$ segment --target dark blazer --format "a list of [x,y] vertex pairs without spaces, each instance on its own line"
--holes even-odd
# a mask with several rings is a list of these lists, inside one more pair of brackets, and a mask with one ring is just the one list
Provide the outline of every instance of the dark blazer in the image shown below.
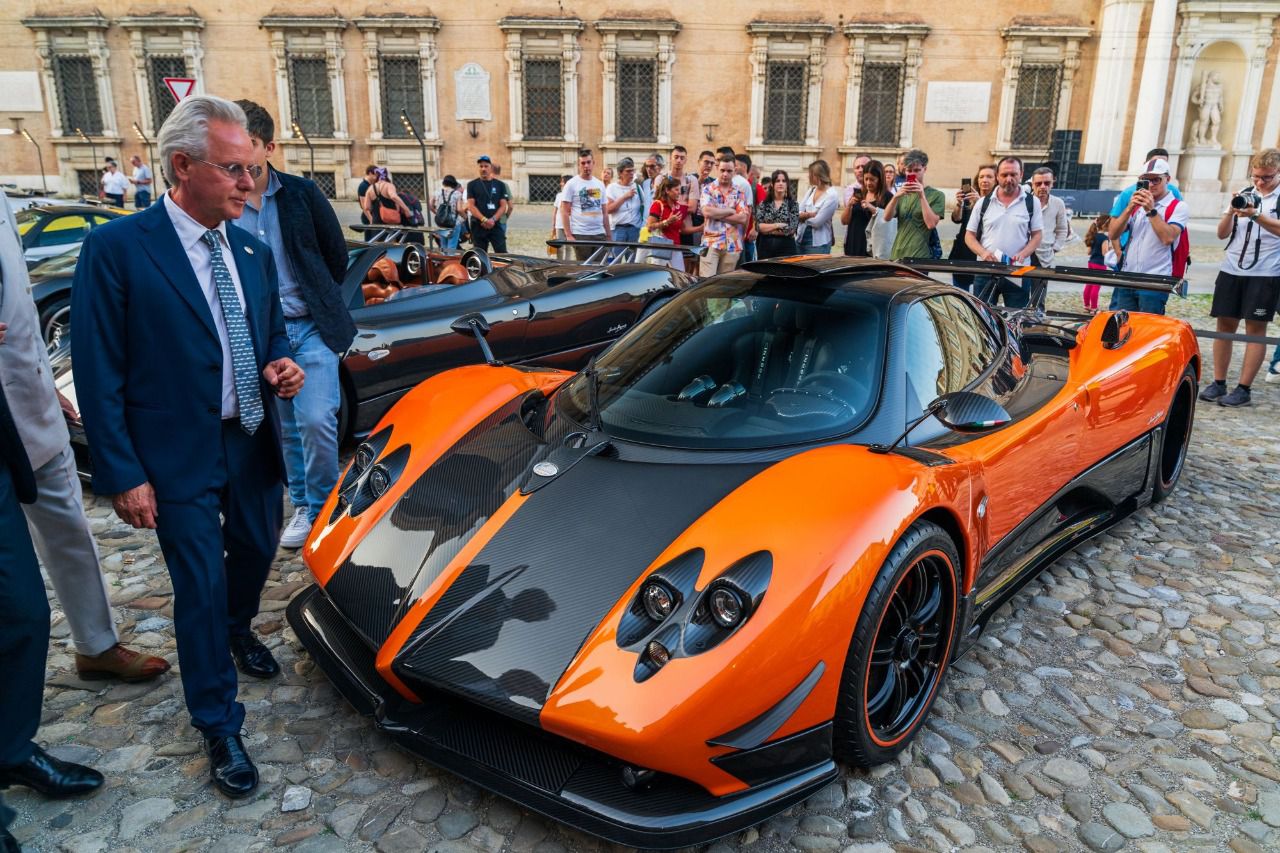
[[33,471],[4,394],[0,390],[0,460],[8,470],[12,480],[16,496],[20,503],[34,503],[37,497],[37,489]]
[[276,196],[278,218],[286,253],[301,290],[302,296],[326,346],[338,355],[345,354],[357,331],[341,294],[341,284],[346,275],[348,254],[343,232],[331,205],[313,181],[278,171],[268,165],[280,181],[281,187]]
[[[72,288],[72,349],[77,395],[94,465],[94,490],[101,494],[118,494],[149,480],[161,501],[183,502],[192,500],[217,482],[221,443],[222,353],[212,314],[163,202],[94,230],[83,244]],[[279,299],[276,267],[269,248],[241,229],[228,225],[227,234],[241,284],[259,371],[270,361],[292,355]],[[267,422],[274,434],[272,461],[283,479],[279,423],[270,385],[260,380]]]

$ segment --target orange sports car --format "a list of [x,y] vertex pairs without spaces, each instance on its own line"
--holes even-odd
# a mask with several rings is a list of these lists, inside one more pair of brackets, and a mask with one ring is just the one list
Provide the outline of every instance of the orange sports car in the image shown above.
[[[616,842],[659,849],[702,843],[764,819],[832,781],[839,761],[864,767],[889,760],[908,743],[927,717],[949,663],[974,642],[995,610],[1056,557],[1140,507],[1168,496],[1180,476],[1191,432],[1200,359],[1192,329],[1171,317],[1113,312],[1070,318],[1023,312],[1006,317],[965,292],[896,263],[827,257],[758,262],[694,285],[629,331],[579,373],[489,363],[438,374],[408,393],[362,443],[312,532],[303,554],[317,581],[290,604],[289,619],[301,641],[343,693],[403,745],[424,758],[534,810]],[[454,329],[483,337],[483,319],[462,317]],[[1109,283],[1169,287],[1115,274]]]

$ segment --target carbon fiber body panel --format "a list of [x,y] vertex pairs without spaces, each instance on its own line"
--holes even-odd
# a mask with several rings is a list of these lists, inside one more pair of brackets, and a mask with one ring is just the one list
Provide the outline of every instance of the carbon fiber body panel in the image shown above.
[[619,844],[650,849],[668,849],[706,843],[753,825],[802,800],[830,782],[838,773],[828,753],[811,765],[783,774],[729,797],[715,797],[688,781],[659,775],[650,789],[635,792],[621,784],[621,764],[608,756],[439,692],[424,691],[421,705],[405,704],[374,672],[372,654],[359,654],[360,643],[318,587],[312,586],[296,596],[288,610],[288,618],[300,641],[348,700],[359,709],[374,716],[377,725],[407,749],[433,763],[536,812]]
[[586,456],[533,494],[467,567],[411,637],[393,669],[408,684],[447,689],[513,717],[534,724],[551,689],[603,617],[664,549],[683,531],[729,493],[763,469],[764,465],[676,465],[632,464],[605,457]]
[[326,585],[326,592],[371,646],[379,647],[408,608],[515,489],[525,469],[540,447],[539,439],[530,432],[520,417],[524,397],[517,397],[480,422],[424,472],[368,536],[363,539]]

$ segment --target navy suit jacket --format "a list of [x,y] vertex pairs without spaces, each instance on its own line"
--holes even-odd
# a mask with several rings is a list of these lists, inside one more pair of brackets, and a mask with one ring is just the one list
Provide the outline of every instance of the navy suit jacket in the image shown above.
[[[188,502],[236,472],[221,473],[222,352],[209,305],[162,202],[134,215],[118,219],[92,231],[82,246],[72,289],[72,349],[77,395],[94,465],[93,489],[101,494],[117,494],[150,481],[159,501]],[[292,355],[279,300],[276,268],[269,248],[239,228],[228,226],[226,230],[242,289],[259,371],[270,361]],[[271,456],[262,463],[273,466],[283,480],[279,423],[271,386],[260,380],[267,421],[275,439]]]

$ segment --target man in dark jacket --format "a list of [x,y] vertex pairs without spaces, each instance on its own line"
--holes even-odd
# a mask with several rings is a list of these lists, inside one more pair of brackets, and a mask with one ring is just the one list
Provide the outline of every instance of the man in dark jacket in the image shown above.
[[293,400],[278,400],[290,499],[295,514],[282,533],[280,545],[292,549],[302,546],[325,500],[336,484],[338,472],[338,410],[340,405],[339,360],[354,338],[355,328],[341,295],[341,283],[346,273],[347,253],[341,227],[331,205],[312,181],[278,171],[267,162],[275,149],[273,118],[262,106],[245,99],[237,102],[246,113],[256,163],[264,168],[237,224],[271,247],[278,267],[281,304],[294,359],[308,377],[303,389]]
[[[64,797],[92,791],[102,784],[102,776],[90,768],[58,760],[32,742],[40,722],[48,639],[50,612],[39,568],[20,503],[34,504],[37,494],[35,477],[3,393],[0,391],[0,659],[5,662],[4,698],[0,703],[0,789],[22,784],[50,797]],[[21,848],[7,829],[15,814],[0,797],[0,853],[17,853]],[[0,323],[0,345],[7,329]]]

